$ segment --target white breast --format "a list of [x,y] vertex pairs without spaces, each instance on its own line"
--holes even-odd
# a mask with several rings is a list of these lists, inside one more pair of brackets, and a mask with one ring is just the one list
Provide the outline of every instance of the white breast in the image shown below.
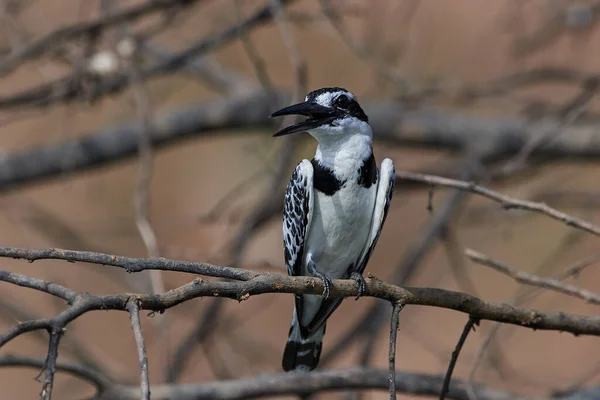
[[375,200],[376,190],[376,185],[366,188],[361,186],[355,181],[349,181],[337,192],[332,197],[316,191],[314,206],[315,208],[308,238],[305,254],[311,254],[318,270],[334,279],[344,277],[347,273],[350,265],[355,265],[368,239]]

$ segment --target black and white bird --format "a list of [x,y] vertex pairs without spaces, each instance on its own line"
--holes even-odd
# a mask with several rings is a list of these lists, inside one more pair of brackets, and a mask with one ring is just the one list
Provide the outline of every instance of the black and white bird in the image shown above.
[[334,87],[315,90],[307,95],[304,102],[281,109],[270,116],[299,115],[309,117],[303,121],[282,129],[272,136],[279,136],[306,131],[317,140],[318,144],[313,160],[302,160],[297,166],[287,187],[284,200],[283,227],[284,251],[288,274],[294,276],[308,275],[320,278],[325,286],[323,295],[296,295],[294,315],[283,357],[282,364],[284,370],[313,370],[318,365],[327,319],[341,303],[342,298],[329,298],[331,279],[355,279],[358,284],[358,298],[364,293],[366,286],[362,274],[379,237],[388,211],[395,183],[395,172],[392,160],[385,158],[378,170],[372,148],[372,131],[366,115],[351,92],[341,88]]

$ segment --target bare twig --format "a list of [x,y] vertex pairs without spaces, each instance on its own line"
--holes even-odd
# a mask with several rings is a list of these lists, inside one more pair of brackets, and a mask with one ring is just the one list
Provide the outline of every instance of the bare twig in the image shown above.
[[445,375],[443,384],[439,399],[444,400],[449,390],[450,384],[452,377],[453,371],[457,361],[462,348],[466,340],[468,335],[473,328],[477,321],[471,317],[469,317],[453,353]]
[[[268,73],[265,61],[254,44],[250,35],[240,35],[240,41],[253,67],[256,77],[264,89],[269,92],[274,91],[274,86]],[[243,20],[242,1],[240,0],[233,0],[238,25]]]
[[140,366],[140,380],[141,400],[150,400],[150,389],[148,371],[148,363],[144,341],[139,316],[139,307],[135,299],[133,298],[127,303],[126,307],[130,314],[131,323],[134,334],[138,354],[138,358]]
[[393,306],[390,325],[389,346],[389,353],[388,357],[389,361],[389,373],[388,380],[389,388],[390,400],[396,400],[396,369],[395,365],[397,333],[399,325],[399,315],[405,304],[401,302],[395,302]]
[[45,364],[45,375],[40,396],[41,400],[50,400],[52,397],[52,393],[57,360],[59,343],[64,331],[64,325],[52,325],[47,328],[50,336],[48,351],[44,366]]
[[456,188],[480,195],[489,199],[498,202],[505,210],[515,209],[526,210],[536,212],[562,222],[567,225],[595,235],[600,237],[600,227],[589,222],[580,219],[557,210],[542,203],[516,199],[510,197],[478,185],[473,182],[469,182],[403,171],[398,171],[396,174],[397,179],[421,182],[431,185]]
[[[108,387],[113,384],[106,376],[94,369],[81,364],[68,361],[56,361],[55,370],[61,372],[65,372],[71,375],[86,381],[92,384],[96,388],[98,392],[103,392]],[[0,356],[0,368],[5,367],[31,367],[41,369],[45,368],[45,359],[14,355],[7,354],[7,355]]]
[[466,249],[465,253],[472,261],[492,268],[497,271],[513,278],[518,282],[555,291],[571,296],[580,298],[591,304],[600,304],[600,294],[596,293],[568,284],[564,283],[559,280],[551,278],[545,278],[519,270],[495,260],[485,255],[471,249]]

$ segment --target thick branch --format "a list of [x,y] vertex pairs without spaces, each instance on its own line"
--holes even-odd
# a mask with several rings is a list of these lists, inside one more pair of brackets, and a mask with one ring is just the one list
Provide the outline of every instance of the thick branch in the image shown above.
[[[480,148],[488,147],[494,151],[485,152],[494,156],[515,154],[534,137],[541,135],[548,127],[528,124],[525,119],[495,119],[429,109],[407,110],[391,102],[377,102],[361,101],[365,106],[375,133],[376,139],[404,145],[440,149],[469,149],[473,146]],[[66,172],[77,172],[131,157],[136,154],[139,124],[135,122],[81,135],[76,138],[7,155],[0,159],[0,191],[24,184],[58,176]],[[289,104],[291,97],[287,92],[274,92],[273,97],[261,90],[237,94],[221,100],[203,102],[162,116],[152,121],[155,129],[147,133],[153,148],[175,143],[182,139],[210,135],[218,131],[241,129],[246,133],[251,129],[269,129],[271,122],[266,117],[272,113],[276,106]],[[593,125],[566,128],[563,134],[532,152],[532,156],[539,156],[559,158],[568,157],[597,160],[600,155],[600,133]]]
[[[121,267],[128,264],[130,272],[155,269],[188,272],[202,275],[241,280],[232,282],[212,281],[197,279],[185,285],[161,294],[152,295],[144,294],[134,295],[141,308],[160,312],[196,297],[224,297],[242,301],[253,295],[274,293],[321,294],[323,290],[321,281],[311,277],[292,277],[198,263],[182,262],[164,259],[139,259],[113,256],[97,253],[66,251],[70,261],[85,261]],[[394,302],[402,302],[406,304],[430,306],[451,309],[469,314],[472,318],[480,320],[490,320],[542,330],[555,330],[581,334],[600,336],[600,317],[590,316],[580,316],[559,312],[544,312],[512,306],[508,304],[487,302],[467,294],[439,289],[427,288],[403,288],[385,283],[374,278],[368,278],[366,295]],[[51,329],[64,326],[84,313],[94,310],[126,310],[127,302],[132,298],[130,294],[98,296],[79,293],[71,306],[55,317],[17,323],[0,337],[0,347],[21,334],[40,329]],[[335,297],[352,297],[358,295],[354,280],[335,280],[331,295]],[[20,258],[39,259],[41,253],[46,252],[56,258],[61,251],[47,250],[39,250],[37,256],[26,257],[28,251],[20,249],[0,249],[0,255]],[[27,280],[27,276],[21,276],[20,280]]]
[[[387,371],[368,368],[352,368],[350,369],[329,370],[300,374],[278,373],[261,375],[257,377],[193,384],[156,385],[151,387],[153,400],[177,399],[179,400],[206,399],[232,400],[301,393],[306,388],[312,392],[352,389],[359,390],[376,389],[387,390]],[[63,361],[57,363],[56,369],[88,381],[96,386],[98,392],[93,399],[100,400],[117,399],[124,400],[140,400],[140,388],[136,386],[125,386],[108,381],[94,372],[72,363]],[[402,393],[435,396],[442,387],[442,377],[433,375],[400,371],[396,371],[397,380],[396,391]],[[529,400],[529,399],[481,385],[475,385],[475,392],[480,400]],[[0,357],[0,367],[26,367],[41,368],[45,360],[26,357],[9,355]],[[454,380],[448,398],[460,400],[467,400],[466,381]]]

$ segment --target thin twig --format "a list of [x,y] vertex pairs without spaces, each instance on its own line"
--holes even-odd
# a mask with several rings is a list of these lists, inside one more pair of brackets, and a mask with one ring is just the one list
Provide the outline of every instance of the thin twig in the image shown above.
[[444,400],[449,390],[451,380],[454,368],[458,359],[458,357],[470,331],[474,328],[473,327],[477,322],[477,320],[470,317],[465,325],[462,333],[452,354],[452,356],[445,375],[443,384],[439,399]]
[[[98,392],[102,392],[108,387],[114,384],[105,375],[93,368],[88,367],[88,366],[70,361],[57,361],[55,368],[56,371],[64,372],[88,382],[94,386]],[[0,367],[22,367],[26,366],[41,369],[45,367],[46,360],[41,358],[35,358],[24,356],[7,354],[0,357]]]
[[389,362],[389,375],[388,379],[390,400],[396,400],[396,368],[395,366],[396,350],[397,333],[399,325],[399,315],[405,304],[402,302],[395,302],[393,306],[390,325],[389,346],[389,352],[388,356]]
[[[501,327],[500,323],[495,322],[489,329],[483,341],[478,350],[467,376],[467,391],[470,400],[475,400],[476,398],[473,387],[472,387],[475,374],[482,360],[487,347],[491,344],[495,335]],[[589,266],[593,264],[600,259],[600,253],[598,253],[581,260],[565,270],[565,271],[555,275],[554,279],[563,280],[579,273]],[[515,299],[510,304],[515,306],[519,306],[530,300],[540,289],[539,287],[531,289],[532,290],[519,296]]]
[[[263,88],[268,92],[272,92],[274,89],[274,85],[268,73],[265,61],[254,44],[250,35],[240,35],[240,41],[245,52],[253,67],[255,75]],[[242,20],[243,21],[244,17],[242,9],[242,0],[234,0],[233,2],[238,26]]]
[[502,263],[471,249],[465,249],[466,256],[476,263],[490,267],[497,271],[513,278],[518,282],[551,290],[571,296],[580,298],[591,304],[600,304],[600,294],[576,287],[576,286],[564,283],[557,279],[540,277],[536,275],[528,273]]
[[526,210],[539,213],[562,222],[567,225],[595,235],[600,237],[600,227],[591,223],[557,210],[543,203],[516,199],[476,184],[476,183],[435,176],[427,175],[405,171],[396,171],[396,178],[400,180],[406,180],[425,183],[430,185],[450,187],[466,191],[477,194],[497,202],[506,210],[515,209]]
[[130,314],[131,323],[135,338],[138,355],[138,359],[140,366],[140,378],[141,400],[150,400],[150,389],[148,371],[148,363],[144,341],[139,316],[139,307],[135,298],[132,298],[129,302],[128,300],[126,307]]
[[64,330],[62,324],[58,324],[53,326],[51,325],[48,330],[50,337],[48,351],[45,363],[45,375],[40,396],[41,400],[50,400],[52,397],[52,393],[57,360],[59,343]]

